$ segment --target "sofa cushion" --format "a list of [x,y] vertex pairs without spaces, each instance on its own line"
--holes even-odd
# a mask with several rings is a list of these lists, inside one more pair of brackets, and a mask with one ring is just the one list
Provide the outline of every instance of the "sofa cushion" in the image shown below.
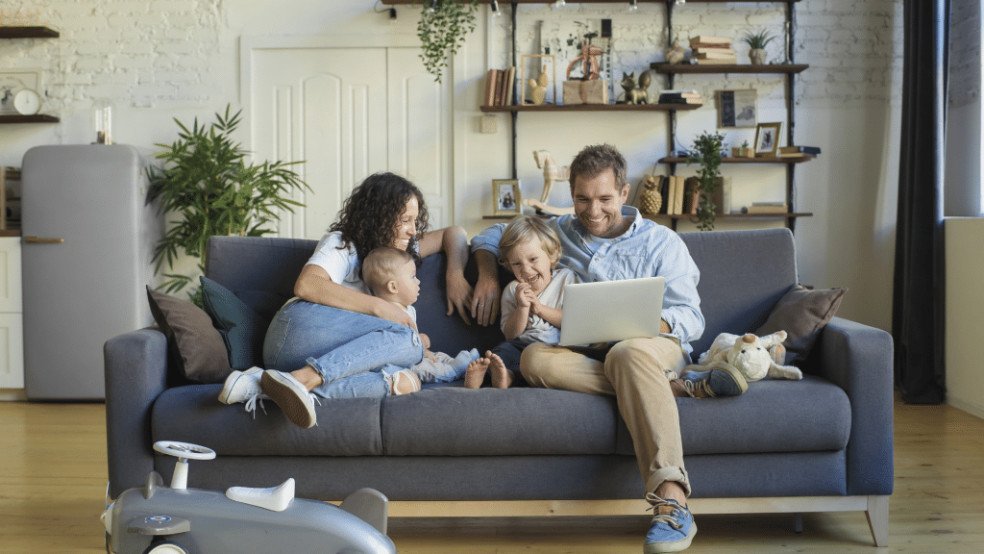
[[412,395],[387,398],[382,405],[383,450],[387,455],[464,456],[499,455],[610,454],[614,451],[617,414],[615,405],[611,397],[557,390],[517,387],[506,390],[487,388],[473,390],[460,387],[426,388]]
[[784,342],[786,349],[785,364],[792,364],[805,360],[824,326],[834,317],[846,291],[842,288],[820,289],[813,289],[797,284],[782,297],[773,308],[766,322],[754,332],[760,336],[770,334],[783,329],[789,334]]
[[[839,451],[846,447],[850,435],[851,421],[851,410],[848,397],[841,388],[821,378],[807,375],[802,381],[766,380],[750,383],[748,391],[739,397],[706,399],[677,398],[680,416],[684,455],[824,451]],[[620,422],[617,453],[632,454],[632,444],[624,424]]]
[[230,371],[226,350],[219,332],[213,326],[210,317],[200,308],[191,302],[155,291],[148,286],[147,291],[150,309],[156,323],[167,338],[169,365],[189,380],[206,383],[222,382]]
[[154,403],[151,426],[153,440],[173,440],[184,441],[211,447],[221,456],[357,456],[382,454],[380,430],[380,400],[367,398],[322,400],[322,405],[317,407],[319,425],[309,429],[303,429],[289,422],[277,406],[270,400],[265,401],[265,411],[259,407],[254,417],[245,411],[243,404],[225,405],[217,401],[221,385],[187,385],[166,389]]
[[242,370],[263,364],[263,343],[269,320],[262,317],[229,289],[206,277],[201,277],[201,286],[205,307],[226,346],[229,364],[233,369]]

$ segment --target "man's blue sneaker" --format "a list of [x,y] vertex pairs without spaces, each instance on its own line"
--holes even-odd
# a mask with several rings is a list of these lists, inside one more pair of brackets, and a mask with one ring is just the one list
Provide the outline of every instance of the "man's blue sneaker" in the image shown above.
[[731,396],[737,396],[743,394],[748,389],[748,383],[744,376],[733,366],[724,362],[716,362],[709,366],[696,366],[701,369],[685,371],[680,378],[688,395],[695,398],[705,398]]
[[[687,549],[690,545],[697,531],[693,516],[687,507],[681,506],[676,500],[659,498],[652,493],[646,497],[653,505],[654,515],[651,525],[644,542],[644,553],[649,554],[677,552]],[[660,513],[661,506],[665,512],[668,507],[672,510],[668,513]]]

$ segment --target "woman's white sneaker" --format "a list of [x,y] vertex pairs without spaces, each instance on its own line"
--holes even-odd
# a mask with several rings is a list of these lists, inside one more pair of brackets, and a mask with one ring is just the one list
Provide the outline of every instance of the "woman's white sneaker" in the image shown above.
[[261,374],[260,385],[263,393],[273,400],[281,409],[291,422],[303,428],[310,428],[316,425],[316,415],[314,407],[314,400],[308,390],[298,380],[288,373],[271,370],[266,370]]
[[260,381],[263,369],[255,366],[243,371],[235,370],[227,376],[218,398],[219,402],[226,404],[233,404],[247,401],[261,393]]

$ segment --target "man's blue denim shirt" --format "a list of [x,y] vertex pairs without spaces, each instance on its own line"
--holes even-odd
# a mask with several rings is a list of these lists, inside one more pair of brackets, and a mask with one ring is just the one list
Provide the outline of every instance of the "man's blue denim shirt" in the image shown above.
[[[591,282],[662,276],[667,280],[662,317],[671,326],[671,334],[678,338],[688,356],[692,351],[690,341],[699,339],[704,330],[705,321],[700,309],[700,300],[697,290],[700,273],[686,246],[676,233],[664,226],[643,218],[634,206],[622,206],[622,216],[632,218],[632,224],[624,234],[603,242],[593,255],[584,238],[588,234],[576,217],[569,215],[552,218],[548,222],[561,238],[562,254],[558,265],[573,270],[581,282]],[[498,245],[505,225],[500,223],[486,229],[471,240],[471,251],[486,250],[499,259]]]

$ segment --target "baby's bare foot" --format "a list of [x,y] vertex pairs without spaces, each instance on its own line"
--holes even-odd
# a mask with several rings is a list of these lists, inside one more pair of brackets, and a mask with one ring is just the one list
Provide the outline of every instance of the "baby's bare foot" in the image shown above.
[[472,362],[467,366],[464,381],[464,386],[467,388],[476,389],[480,388],[490,364],[490,359],[486,357],[482,357]]
[[490,360],[489,367],[491,371],[491,376],[492,386],[496,388],[508,388],[512,383],[513,379],[513,375],[511,371],[505,367],[504,363],[498,355],[491,352],[487,352],[486,356]]

